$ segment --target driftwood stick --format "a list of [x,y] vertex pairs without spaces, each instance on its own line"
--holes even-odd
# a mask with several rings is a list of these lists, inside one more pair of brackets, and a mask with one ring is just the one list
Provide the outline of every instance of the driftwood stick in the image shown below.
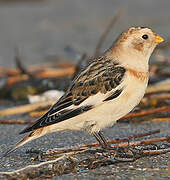
[[21,172],[21,171],[25,171],[25,170],[33,168],[37,168],[41,166],[46,165],[57,162],[58,161],[65,159],[67,157],[64,155],[54,160],[46,161],[47,162],[42,162],[38,164],[33,165],[29,165],[23,168],[9,172],[0,172],[1,175],[9,175]]
[[[121,118],[120,120],[124,120],[124,119],[136,117],[141,116],[147,115],[155,113],[168,112],[170,112],[170,107],[160,107],[162,108],[158,108],[146,110],[134,113],[130,113]],[[30,115],[31,117],[35,117],[43,115],[46,111],[37,111],[39,112],[34,111],[36,112],[31,112]],[[1,112],[0,114],[1,116]]]
[[[44,69],[44,71],[35,72],[34,75],[35,78],[44,78],[59,77],[57,78],[67,76],[72,76],[75,71],[75,66],[71,66],[69,67],[59,68],[53,69],[55,68],[48,68]],[[8,77],[8,82],[7,80],[6,86],[11,86],[16,83],[21,81],[25,81],[29,79],[29,78],[28,74],[19,74],[21,75],[17,75]]]
[[[46,107],[48,108],[50,106],[55,103],[55,100],[50,100],[52,101],[37,103],[33,104],[29,104],[15,107],[6,109],[5,110],[1,110],[0,112],[0,116],[4,116],[17,114],[26,113],[37,110],[38,109]],[[170,112],[170,107],[160,107],[162,108],[158,108],[146,110],[140,112],[132,113],[128,114],[120,119],[121,120],[129,118],[137,117],[151,114],[156,113],[166,112]]]
[[11,108],[6,108],[8,109],[2,110],[0,112],[0,116],[4,116],[17,114],[26,113],[33,111],[40,108],[48,107],[54,104],[55,102],[55,100],[50,100],[50,101],[38,103],[32,104],[28,104],[15,107]]
[[[145,133],[141,133],[128,137],[117,139],[108,140],[108,143],[111,144],[126,142],[128,141],[129,143],[129,140],[137,138],[139,138],[155,134],[160,133],[160,131],[158,128],[157,130],[151,131]],[[86,149],[88,147],[94,147],[99,146],[99,143],[97,142],[95,143],[91,143],[82,145],[74,148],[64,149],[57,150],[57,152],[54,152],[58,154],[68,152],[82,150]],[[126,143],[124,144],[127,145]]]
[[18,69],[8,69],[0,66],[0,74],[11,76],[16,75],[20,73]]
[[20,69],[18,70],[22,73],[20,74],[24,74],[28,75],[29,78],[34,79],[34,77],[32,73],[28,72],[27,68],[24,66],[21,60],[21,57],[19,55],[19,49],[17,48],[16,47],[15,52],[16,54],[14,58],[16,65],[17,69]]
[[29,113],[29,116],[32,117],[39,117],[43,115],[48,111],[46,110],[35,111],[37,110],[34,111]]
[[161,91],[170,91],[170,82],[165,82],[167,83],[163,83],[159,84],[161,83],[157,84],[148,86],[147,91],[146,89],[146,94],[151,93],[153,93]]
[[170,107],[162,107],[158,108],[146,110],[140,111],[141,112],[131,113],[126,115],[119,120],[121,120],[129,118],[137,117],[151,114],[158,113],[166,112],[170,112]]
[[35,75],[35,77],[45,78],[56,77],[72,76],[74,74],[75,70],[75,66],[71,65],[73,66],[62,68],[56,68],[58,69],[50,68],[46,69],[46,70]]
[[[57,71],[61,69],[71,70],[72,73],[72,69],[73,70],[77,67],[73,64],[61,64],[58,66],[51,64],[47,63],[45,64],[44,64],[40,66],[39,65],[29,66],[27,69],[28,73],[35,74],[39,74],[39,72],[49,72],[50,70]],[[8,76],[14,76],[21,75],[21,71],[19,69],[9,68],[5,68],[0,66],[0,73]],[[67,73],[69,73],[68,71]]]
[[150,121],[170,121],[170,118],[168,117],[163,117],[159,118],[154,118]]
[[163,100],[170,99],[170,93],[159,93],[161,94],[154,93],[156,94],[146,94],[146,96],[142,99],[148,99],[146,98],[155,99],[159,99]]
[[120,147],[133,146],[137,146],[145,144],[155,143],[156,142],[169,141],[170,139],[170,137],[167,136],[167,137],[156,138],[145,140],[130,142],[124,143],[116,145],[113,146],[116,147]]
[[168,148],[164,149],[152,150],[143,150],[142,153],[144,155],[158,155],[163,154],[169,152],[170,152],[170,148]]
[[17,119],[13,119],[11,120],[0,120],[0,124],[30,124],[34,122],[35,121],[29,120],[23,120]]
[[[155,134],[160,133],[160,131],[158,128],[157,130],[151,131],[144,133],[137,134],[132,136],[119,139],[116,139],[108,140],[108,143],[111,144],[120,143],[131,140],[132,139],[139,138]],[[97,146],[100,144],[98,143],[93,143],[89,144],[81,146],[82,147],[88,147]]]
[[[86,148],[91,147],[95,147],[100,145],[97,143],[90,143],[92,144],[87,144],[79,147],[66,149],[62,149],[55,151],[57,150],[50,150],[53,151],[49,154],[45,155],[45,157],[54,157],[54,155],[58,154],[58,155],[62,154],[69,155],[81,154],[86,152],[89,150]],[[137,146],[144,145],[152,143],[167,141],[168,142],[170,141],[170,137],[162,137],[160,138],[156,138],[144,140],[131,142],[128,141],[128,142],[117,144],[113,145],[112,147],[118,148],[123,147],[133,147]],[[142,151],[143,155],[146,155],[150,153],[150,155],[162,154],[168,152],[170,152],[170,150],[169,148],[165,150],[164,149],[156,151],[151,152],[151,150],[146,150]],[[113,140],[111,140],[107,142],[111,142]],[[126,140],[128,139],[127,137]],[[115,141],[114,139],[113,141]]]

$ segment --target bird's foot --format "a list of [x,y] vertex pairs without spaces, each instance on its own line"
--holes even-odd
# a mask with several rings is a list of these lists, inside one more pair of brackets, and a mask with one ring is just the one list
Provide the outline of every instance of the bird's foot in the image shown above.
[[135,160],[136,158],[134,151],[131,148],[127,147],[124,148],[120,147],[115,147],[108,145],[110,146],[104,146],[103,149],[103,153],[102,151],[103,156],[107,157],[111,159],[113,159],[117,161],[126,162],[131,162]]

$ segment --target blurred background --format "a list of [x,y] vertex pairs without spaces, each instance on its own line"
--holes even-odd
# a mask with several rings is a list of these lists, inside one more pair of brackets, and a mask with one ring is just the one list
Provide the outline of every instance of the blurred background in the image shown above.
[[[152,137],[156,129],[156,133],[155,137],[165,138],[166,142],[162,142],[158,139],[152,142],[159,142],[153,146],[145,144],[136,148],[155,151],[160,149],[162,153],[170,151],[170,146],[167,141],[168,141],[170,122],[170,0],[60,0],[0,0],[0,133],[0,171],[9,171],[42,161],[47,160],[52,149],[73,147],[81,144],[95,142],[94,138],[85,132],[69,131],[65,131],[58,133],[54,133],[43,137],[29,143],[7,157],[1,159],[1,154],[14,144],[20,140],[22,135],[18,136],[19,132],[32,123],[45,113],[67,89],[74,77],[87,62],[89,56],[94,56],[100,40],[106,30],[110,31],[102,42],[102,47],[97,49],[102,52],[110,47],[113,42],[121,32],[132,26],[146,26],[151,28],[166,40],[165,42],[159,45],[154,52],[151,59],[149,85],[145,95],[141,102],[132,112],[117,123],[113,127],[104,129],[104,133],[108,139],[118,138],[131,137],[137,134],[149,132]],[[131,163],[126,163],[114,164],[89,171],[78,166],[79,177],[85,176],[89,179],[96,179],[96,176],[103,176],[103,180],[109,177],[117,177],[117,179],[157,179],[166,179],[170,176],[168,173],[169,153],[160,155],[158,151],[159,156],[150,156]],[[51,173],[48,166],[46,171],[45,169],[38,171],[43,176],[42,172],[46,172]],[[25,179],[31,179],[28,172],[24,175]],[[21,179],[20,174],[16,173],[17,177],[10,179]],[[114,27],[108,28],[109,23],[112,23]],[[84,158],[90,159],[90,156],[85,154]],[[73,174],[64,176],[70,179]],[[47,154],[47,157],[41,157],[41,154]],[[58,154],[54,154],[54,158],[58,157]],[[66,163],[63,161],[62,169]],[[91,154],[91,159],[95,157]],[[32,149],[35,149],[36,154]]]
[[108,48],[117,36],[128,27],[135,26],[147,26],[153,28],[158,33],[166,39],[170,36],[170,13],[169,9],[170,5],[170,1],[166,0],[162,1],[158,0],[141,0],[143,1],[132,0],[71,0],[0,0],[0,66],[9,67],[15,67],[14,57],[16,47],[19,51],[19,53],[22,58],[22,62],[26,65],[43,63],[50,59],[55,59],[55,57],[66,57],[67,55],[64,50],[66,46],[70,46],[77,51],[81,53],[86,53],[90,56],[94,54],[94,51],[99,38],[106,27],[113,17],[115,15],[121,10],[124,11],[112,29],[105,42],[103,50]]

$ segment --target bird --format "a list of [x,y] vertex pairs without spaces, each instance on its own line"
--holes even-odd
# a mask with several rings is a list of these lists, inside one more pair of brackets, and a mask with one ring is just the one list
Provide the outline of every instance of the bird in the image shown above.
[[111,47],[102,54],[100,56],[92,58],[88,65],[75,77],[70,86],[63,96],[41,117],[31,126],[28,127],[21,131],[20,134],[28,133],[24,138],[5,153],[5,156],[26,143],[49,133],[62,131],[65,130],[83,130],[90,134],[92,134],[103,148],[109,148],[107,141],[101,131],[103,129],[114,124],[119,119],[127,114],[137,105],[138,105],[144,94],[148,84],[149,74],[149,60],[153,51],[158,44],[165,40],[151,29],[147,27],[131,27],[123,32],[111,46]]

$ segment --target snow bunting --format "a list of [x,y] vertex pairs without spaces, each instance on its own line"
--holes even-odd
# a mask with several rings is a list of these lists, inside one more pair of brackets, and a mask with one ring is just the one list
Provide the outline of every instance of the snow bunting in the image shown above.
[[93,59],[93,61],[74,79],[72,84],[64,95],[50,108],[48,112],[39,119],[30,127],[29,126],[19,134],[28,133],[28,135],[5,154],[7,154],[31,140],[38,138],[48,133],[66,130],[84,130],[91,134],[93,134],[102,146],[108,145],[100,130],[114,123],[119,119],[131,111],[140,101],[144,95],[148,82],[148,61],[156,45],[164,41],[163,39],[152,30],[144,27],[132,27],[121,34],[115,43],[101,56]]

